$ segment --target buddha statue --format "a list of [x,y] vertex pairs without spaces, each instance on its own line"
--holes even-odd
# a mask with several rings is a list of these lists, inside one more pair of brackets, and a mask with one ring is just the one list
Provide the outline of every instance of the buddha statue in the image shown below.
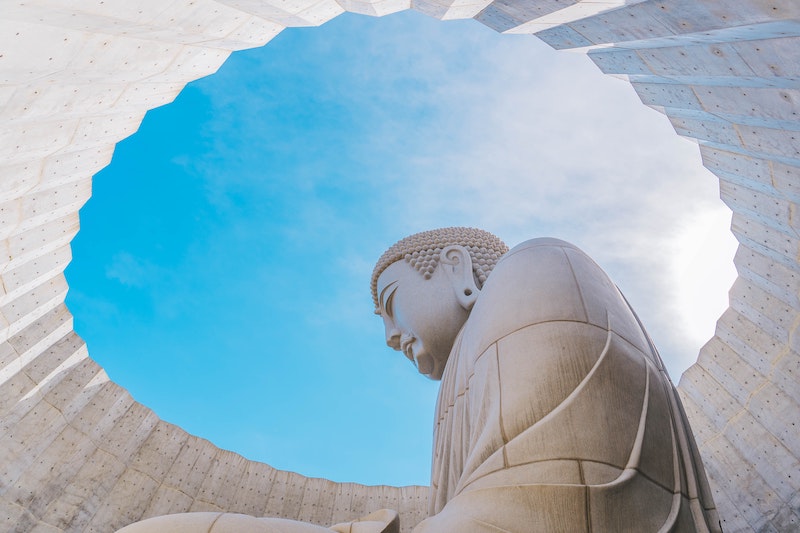
[[649,337],[619,290],[589,257],[570,243],[550,238],[531,239],[509,250],[496,236],[471,228],[447,228],[412,235],[392,246],[379,261],[372,276],[372,292],[377,314],[384,320],[387,344],[410,359],[421,373],[441,382],[436,410],[429,517],[414,529],[414,533],[467,532],[667,532],[721,531],[699,454],[678,396]]
[[[387,345],[403,353],[423,375],[441,382],[436,409],[429,516],[413,529],[414,533],[547,532],[721,532],[697,448],[677,394],[656,351],[634,312],[608,276],[584,253],[568,242],[547,238],[529,240],[509,250],[496,236],[473,228],[446,228],[415,234],[396,243],[383,254],[372,273],[371,290],[377,314],[383,319]],[[396,512],[383,510],[357,521],[326,528],[287,520],[218,513],[190,513],[154,518],[123,528],[120,533],[140,533],[175,530],[207,533],[218,520],[239,524],[228,531],[302,533],[324,532],[387,533],[400,531]]]

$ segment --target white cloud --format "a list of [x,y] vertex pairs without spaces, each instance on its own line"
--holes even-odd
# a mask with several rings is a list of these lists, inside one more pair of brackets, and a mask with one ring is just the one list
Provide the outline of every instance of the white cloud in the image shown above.
[[730,223],[731,213],[725,208],[721,207],[698,212],[683,220],[681,226],[677,227],[672,245],[674,253],[669,266],[674,278],[683,281],[680,290],[675,293],[673,313],[680,317],[684,329],[694,344],[702,344],[713,336],[715,328],[709,317],[720,316],[729,305],[727,293],[736,277],[736,271],[732,261],[736,246],[735,239],[720,239],[720,235],[727,233]]
[[162,269],[149,261],[138,258],[127,252],[122,251],[113,256],[111,262],[106,268],[105,274],[107,278],[115,280],[123,285],[131,287],[140,288],[146,287],[151,285],[159,279],[164,273]]
[[[624,290],[656,340],[675,379],[695,360],[698,350],[709,337],[725,305],[700,305],[696,302],[726,302],[726,290],[732,282],[732,257],[735,241],[726,227],[730,214],[718,199],[717,179],[701,165],[697,145],[678,137],[665,117],[643,106],[628,83],[602,75],[584,55],[554,52],[532,38],[521,38],[510,44],[488,39],[470,43],[474,62],[489,68],[478,78],[442,64],[442,58],[413,57],[420,73],[447,72],[447,76],[437,76],[432,99],[442,103],[438,123],[420,125],[411,173],[392,182],[393,214],[401,220],[413,212],[413,232],[438,225],[461,224],[482,226],[506,238],[511,245],[533,236],[551,235],[575,242],[593,256]],[[705,258],[682,267],[698,243],[698,227],[703,232]],[[714,284],[698,278],[700,266],[713,264]]]

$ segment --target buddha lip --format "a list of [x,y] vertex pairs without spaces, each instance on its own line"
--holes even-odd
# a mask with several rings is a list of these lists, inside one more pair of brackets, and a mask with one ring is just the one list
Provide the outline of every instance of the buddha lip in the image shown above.
[[408,358],[414,361],[413,353],[412,349],[412,345],[415,339],[412,336],[401,341],[400,347],[402,352]]

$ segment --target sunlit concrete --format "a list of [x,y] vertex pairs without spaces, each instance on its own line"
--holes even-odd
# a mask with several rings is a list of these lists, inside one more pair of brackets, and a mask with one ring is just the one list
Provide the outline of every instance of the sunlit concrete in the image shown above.
[[705,0],[574,2],[527,0],[480,1],[314,0],[128,0],[86,1],[38,0],[4,5],[0,31],[0,281],[0,521],[0,529],[18,531],[109,531],[148,516],[188,510],[223,510],[329,524],[382,507],[398,509],[406,530],[425,516],[427,488],[367,487],[308,478],[248,461],[162,421],[107,378],[72,330],[71,317],[63,303],[67,288],[63,271],[70,259],[69,242],[78,230],[78,210],[91,194],[91,176],[109,163],[116,142],[135,132],[147,110],[171,101],[186,83],[214,72],[232,51],[265,44],[285,27],[318,25],[347,10],[379,15],[410,8],[444,19],[471,17],[503,33],[533,33],[555,48],[583,48],[603,72],[628,79],[644,103],[666,114],[679,134],[697,140],[705,166],[720,178],[720,194],[733,213],[732,230],[740,244],[734,261],[739,275],[730,292],[730,306],[679,387],[711,480],[725,531],[793,531],[800,527],[800,474],[800,396],[798,241],[800,186],[800,3],[774,0]]

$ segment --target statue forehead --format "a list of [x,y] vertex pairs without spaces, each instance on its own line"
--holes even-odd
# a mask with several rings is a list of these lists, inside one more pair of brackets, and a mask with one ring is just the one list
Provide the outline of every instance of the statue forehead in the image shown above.
[[377,282],[378,294],[390,283],[396,281],[403,282],[409,279],[414,280],[418,278],[420,281],[424,281],[424,277],[405,260],[401,259],[392,263],[387,267],[383,271],[378,277]]
[[393,292],[396,288],[402,286],[404,294],[410,294],[412,299],[423,296],[423,292],[437,289],[439,277],[435,275],[428,280],[416,269],[404,260],[398,260],[387,267],[380,275],[377,280],[376,287],[377,291],[376,314],[380,314],[381,309],[385,302],[389,294]]
[[447,227],[413,234],[395,243],[380,257],[373,270],[370,285],[374,303],[378,305],[377,281],[380,273],[384,271],[390,263],[403,259],[410,262],[411,266],[422,273],[426,280],[430,278],[436,269],[441,251],[449,246],[458,245],[469,250],[475,272],[482,284],[499,258],[508,251],[508,247],[497,236],[480,229],[465,227]]

